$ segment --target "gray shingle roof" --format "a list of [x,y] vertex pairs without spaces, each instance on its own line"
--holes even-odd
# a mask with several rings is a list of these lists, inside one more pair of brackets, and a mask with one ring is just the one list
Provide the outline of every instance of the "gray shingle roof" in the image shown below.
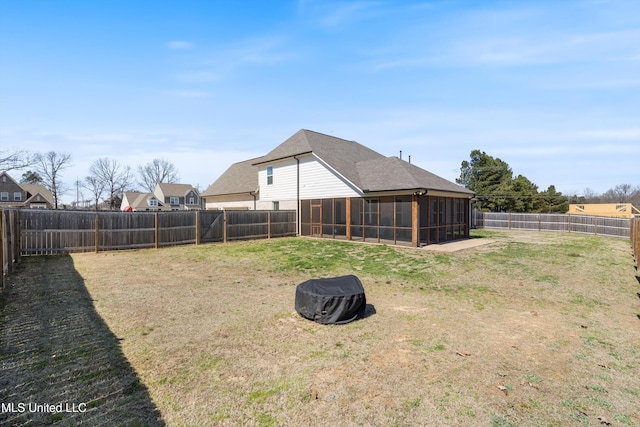
[[189,193],[192,189],[197,195],[197,190],[192,185],[188,184],[164,183],[158,183],[157,186],[161,193],[165,197],[182,197]]
[[420,189],[464,193],[470,195],[475,193],[452,182],[438,176],[419,167],[402,160],[396,157],[386,157],[386,158],[356,163],[356,167],[363,186],[361,189],[368,192],[385,191],[406,190],[416,190]]
[[258,167],[253,164],[261,158],[257,158],[232,164],[220,177],[203,192],[201,196],[226,195],[248,193],[258,190]]

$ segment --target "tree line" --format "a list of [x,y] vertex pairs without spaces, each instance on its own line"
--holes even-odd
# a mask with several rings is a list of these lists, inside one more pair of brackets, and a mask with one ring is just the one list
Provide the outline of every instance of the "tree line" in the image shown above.
[[475,206],[478,210],[496,212],[539,212],[566,213],[570,203],[631,203],[635,206],[640,208],[640,185],[620,184],[600,195],[587,187],[582,194],[565,195],[555,189],[555,185],[550,185],[546,190],[540,191],[538,186],[522,175],[515,176],[510,166],[504,161],[499,158],[495,158],[479,150],[473,150],[470,154],[470,159],[461,162],[460,175],[456,180],[457,183],[476,193],[476,199]]
[[[91,164],[88,175],[83,179],[75,182],[77,197],[71,208],[90,207],[97,209],[104,208],[113,210],[119,208],[125,191],[138,191],[153,192],[157,183],[177,183],[179,179],[178,171],[173,163],[163,159],[154,159],[149,163],[137,167],[137,173],[133,172],[130,166],[123,164],[112,158],[104,157],[97,159]],[[41,184],[51,192],[54,200],[54,208],[58,210],[60,197],[71,190],[61,179],[64,171],[71,167],[72,154],[52,151],[45,153],[32,153],[25,151],[9,152],[0,152],[0,171],[19,170],[26,170],[21,176],[20,183]],[[81,195],[85,190],[91,195],[90,200]]]

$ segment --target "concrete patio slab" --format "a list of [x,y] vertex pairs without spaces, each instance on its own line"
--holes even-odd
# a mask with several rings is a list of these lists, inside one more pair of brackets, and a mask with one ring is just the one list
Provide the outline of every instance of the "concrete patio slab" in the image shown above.
[[453,252],[485,245],[490,244],[494,242],[494,240],[482,238],[469,238],[471,239],[458,240],[450,242],[441,243],[429,245],[422,247],[422,249],[427,250],[439,252]]

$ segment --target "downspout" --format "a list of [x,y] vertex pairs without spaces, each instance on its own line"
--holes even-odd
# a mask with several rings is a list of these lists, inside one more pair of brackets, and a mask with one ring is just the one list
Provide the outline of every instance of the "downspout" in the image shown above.
[[300,161],[298,157],[297,156],[293,156],[297,163],[297,195],[296,214],[297,212],[296,219],[296,232],[299,237],[300,233]]
[[253,202],[254,206],[253,208],[255,212],[256,208],[256,202],[257,190],[253,192],[248,193],[253,197]]

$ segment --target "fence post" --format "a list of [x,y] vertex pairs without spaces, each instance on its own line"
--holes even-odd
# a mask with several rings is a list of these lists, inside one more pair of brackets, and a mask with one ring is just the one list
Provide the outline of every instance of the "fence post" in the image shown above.
[[541,231],[541,215],[539,212],[538,217],[538,231]]
[[160,237],[159,228],[159,213],[156,211],[154,215],[154,220],[155,222],[154,227],[154,231],[155,249],[158,249],[160,245],[159,244],[159,235]]
[[571,216],[569,213],[568,218],[567,225],[567,229],[568,233],[571,233]]
[[0,282],[0,288],[4,288],[5,280],[5,260],[6,254],[5,250],[6,234],[6,230],[4,226],[4,210],[0,210],[0,277],[1,275]]
[[201,242],[200,217],[200,211],[196,209],[195,214],[195,223],[196,231],[195,229],[196,240],[195,244],[199,246]]
[[596,216],[594,216],[594,234],[597,235],[598,235],[598,217]]
[[223,212],[223,243],[227,243],[227,212],[225,209]]
[[268,237],[266,238],[270,239],[271,237],[271,210],[267,211],[268,215]]
[[99,215],[96,211],[95,220],[95,253],[98,253],[99,251]]

